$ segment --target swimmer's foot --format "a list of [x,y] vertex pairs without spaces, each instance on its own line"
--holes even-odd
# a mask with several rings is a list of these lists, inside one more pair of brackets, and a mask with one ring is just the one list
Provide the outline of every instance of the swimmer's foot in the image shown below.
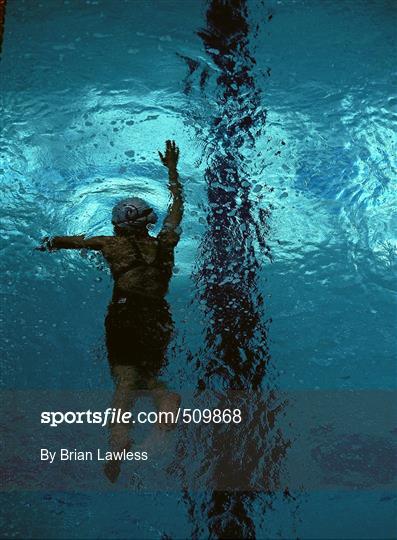
[[155,399],[157,408],[159,413],[161,412],[166,413],[159,417],[158,426],[161,429],[166,430],[170,430],[176,428],[176,420],[181,401],[181,397],[177,393],[164,390],[162,390],[155,393]]
[[[121,467],[121,461],[119,458],[114,460],[108,460],[104,466],[104,473],[111,483],[115,483],[120,475]],[[131,446],[130,441],[121,448],[119,447],[118,451],[123,451],[124,449],[128,452]]]
[[104,466],[104,473],[111,483],[115,483],[117,480],[119,476],[121,468],[121,464],[120,460],[116,461],[111,460],[113,461],[108,461]]

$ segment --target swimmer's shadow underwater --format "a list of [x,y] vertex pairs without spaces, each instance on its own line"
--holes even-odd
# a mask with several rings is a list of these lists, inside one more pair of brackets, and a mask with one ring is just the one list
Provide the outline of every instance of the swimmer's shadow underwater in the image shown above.
[[[107,353],[112,375],[115,381],[115,389],[112,406],[123,411],[130,411],[138,395],[137,390],[149,390],[158,410],[176,412],[180,402],[179,395],[168,390],[157,377],[166,362],[166,350],[173,331],[173,323],[169,306],[165,298],[174,267],[174,250],[180,238],[180,225],[183,214],[183,193],[177,169],[179,150],[174,141],[166,141],[165,154],[159,153],[161,161],[168,170],[169,184],[172,200],[161,230],[157,237],[150,236],[148,228],[158,220],[155,212],[144,200],[134,197],[120,201],[114,208],[112,214],[112,223],[114,227],[114,236],[100,236],[89,238],[82,236],[59,236],[44,239],[38,250],[79,249],[99,250],[109,264],[114,282],[113,292],[105,321]],[[128,450],[131,446],[129,438],[129,424],[111,424],[110,429],[110,445],[112,451]],[[119,476],[121,462],[112,460],[105,465],[105,472],[110,481],[115,482]],[[175,425],[171,423],[163,423],[158,426],[168,429]]]

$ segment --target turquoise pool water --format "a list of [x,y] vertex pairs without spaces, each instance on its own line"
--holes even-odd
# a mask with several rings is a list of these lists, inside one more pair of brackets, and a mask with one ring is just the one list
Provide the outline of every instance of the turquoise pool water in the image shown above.
[[[111,396],[113,384],[106,357],[103,323],[112,288],[110,273],[100,256],[70,252],[46,254],[34,250],[44,236],[59,234],[112,234],[110,211],[118,199],[135,194],[146,198],[163,218],[168,204],[166,176],[156,154],[168,137],[176,140],[181,149],[180,172],[186,193],[183,232],[168,298],[176,327],[163,376],[168,385],[194,402],[204,388],[223,403],[241,391],[252,401],[247,426],[226,436],[228,450],[200,429],[173,436],[158,464],[140,471],[124,468],[118,486],[111,488],[99,468],[75,473],[76,488],[50,489],[51,478],[23,454],[37,447],[38,429],[9,415],[3,420],[4,439],[13,449],[1,464],[13,490],[3,493],[4,538],[172,538],[241,536],[263,538],[391,538],[395,529],[395,418],[391,405],[396,387],[396,137],[396,4],[391,1],[308,1],[249,2],[153,1],[73,1],[7,2],[0,70],[2,112],[0,129],[2,226],[2,387],[7,408],[26,416],[40,393],[58,401],[61,391],[79,400],[85,391]],[[255,484],[266,474],[269,489],[227,493],[211,489],[224,467],[230,473],[241,467],[245,481]],[[143,489],[131,488],[131,475],[139,477]],[[258,401],[266,412],[266,418],[254,416]],[[158,481],[167,484],[167,473],[172,490],[156,489]],[[200,490],[185,478],[201,478]]]

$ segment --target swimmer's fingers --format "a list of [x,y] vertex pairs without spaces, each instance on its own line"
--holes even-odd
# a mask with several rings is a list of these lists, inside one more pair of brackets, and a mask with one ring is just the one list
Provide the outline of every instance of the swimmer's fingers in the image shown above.
[[172,166],[176,166],[179,158],[179,149],[176,145],[175,141],[167,140],[166,143],[166,150],[164,156],[159,150],[158,153],[161,161],[164,165],[168,167]]
[[171,141],[170,148],[173,154],[177,155],[175,156],[179,155],[179,150],[177,146],[176,145],[175,141],[173,141],[175,140]]
[[166,148],[164,154],[162,154],[159,150],[158,152],[160,159],[163,164],[164,165],[168,167],[170,163],[170,155],[172,152],[171,142],[172,141],[168,140],[166,142]]
[[175,140],[171,140],[173,141],[167,141],[170,143],[169,146],[170,156],[175,165],[177,164],[179,157],[179,149],[176,144]]
[[39,246],[35,247],[35,250],[42,251],[46,251],[50,249],[50,238],[48,237],[44,237],[42,240],[41,244]]
[[161,161],[163,164],[163,165],[167,166],[166,158],[164,156],[159,150],[158,153]]

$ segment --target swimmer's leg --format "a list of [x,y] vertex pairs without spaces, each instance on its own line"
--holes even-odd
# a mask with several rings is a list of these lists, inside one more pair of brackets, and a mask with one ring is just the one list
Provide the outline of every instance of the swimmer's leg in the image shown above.
[[150,392],[158,412],[173,413],[171,414],[164,414],[158,423],[158,427],[161,429],[169,430],[176,428],[176,422],[175,424],[179,406],[180,408],[181,399],[180,395],[175,392],[168,390],[164,382],[153,378],[148,381],[148,389]]
[[[122,413],[127,412],[131,410],[137,398],[137,376],[133,366],[117,365],[113,369],[116,385],[112,403],[112,408],[120,409]],[[125,449],[127,450],[131,447],[130,432],[131,424],[117,423],[109,425],[109,436],[110,448],[112,452],[119,452]],[[118,478],[120,471],[121,462],[113,460],[107,462],[104,467],[105,474],[113,484]]]

